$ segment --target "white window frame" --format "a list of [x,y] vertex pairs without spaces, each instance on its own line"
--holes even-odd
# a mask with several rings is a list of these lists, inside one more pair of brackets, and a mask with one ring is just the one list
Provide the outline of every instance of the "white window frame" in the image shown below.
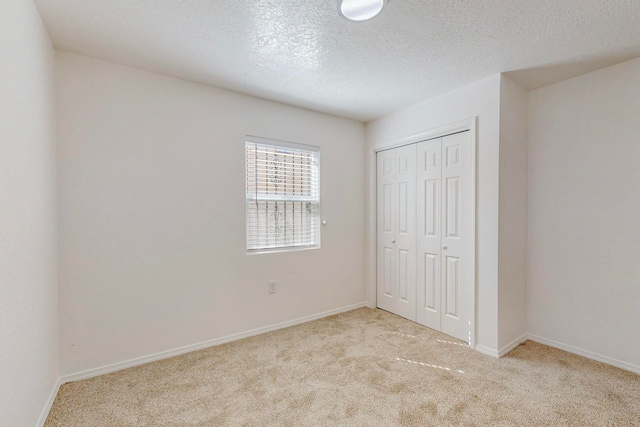
[[[245,139],[245,184],[246,206],[245,216],[246,222],[246,254],[253,254],[314,249],[321,247],[320,161],[320,147],[282,141],[247,135]],[[257,162],[250,167],[249,158],[252,147],[257,151],[258,147],[282,151],[285,156],[297,152],[309,153],[313,163],[302,168],[308,174],[309,186],[305,194],[282,194],[288,191],[276,191],[277,194],[267,194],[257,188],[271,185],[265,180],[260,182],[258,172],[251,173],[250,168],[258,168]],[[283,185],[301,183],[300,179],[285,172],[284,176],[278,176],[276,181]],[[282,214],[275,214],[270,211],[269,203],[275,203],[277,213],[279,203],[284,209],[284,219]],[[299,223],[286,218],[286,212],[301,215]],[[296,237],[295,232],[303,227],[303,231]],[[265,202],[266,207],[259,206],[260,202]],[[294,166],[294,170],[301,171]],[[296,242],[299,237],[302,241]],[[275,225],[269,225],[274,221]]]

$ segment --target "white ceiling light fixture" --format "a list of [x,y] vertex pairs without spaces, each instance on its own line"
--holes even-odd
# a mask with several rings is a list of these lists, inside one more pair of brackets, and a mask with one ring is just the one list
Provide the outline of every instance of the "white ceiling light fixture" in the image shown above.
[[373,18],[381,12],[388,0],[338,0],[338,10],[340,15],[349,20],[354,21],[364,21]]

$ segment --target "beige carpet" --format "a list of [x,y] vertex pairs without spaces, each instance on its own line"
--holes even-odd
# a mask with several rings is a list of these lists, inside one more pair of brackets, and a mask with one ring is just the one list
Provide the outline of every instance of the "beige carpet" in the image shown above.
[[640,426],[640,376],[528,341],[499,361],[478,353],[452,338],[379,310],[360,309],[355,311],[91,379],[62,385],[45,426],[48,426],[442,426]]

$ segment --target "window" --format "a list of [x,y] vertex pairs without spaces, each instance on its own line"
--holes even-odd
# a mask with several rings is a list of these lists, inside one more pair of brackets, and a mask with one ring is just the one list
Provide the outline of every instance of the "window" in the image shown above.
[[247,253],[254,253],[278,250],[291,250],[320,247],[320,234],[319,147],[314,147],[247,136],[245,146],[246,174],[246,205]]

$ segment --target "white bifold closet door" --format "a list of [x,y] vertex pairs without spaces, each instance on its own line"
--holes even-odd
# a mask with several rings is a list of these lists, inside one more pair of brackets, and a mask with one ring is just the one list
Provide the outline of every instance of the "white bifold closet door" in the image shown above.
[[416,153],[416,144],[377,153],[377,237],[378,241],[377,260],[377,303],[378,307],[414,321],[416,320]]
[[469,132],[464,132],[418,143],[417,150],[417,179],[418,183],[417,204],[418,227],[417,240],[417,322],[457,338],[468,342],[470,338],[469,315],[472,275],[469,257],[472,252],[470,205],[471,199],[470,190],[471,156]]
[[378,258],[377,271],[378,307],[465,341],[470,341],[470,314],[472,275],[470,258],[472,250],[470,206],[471,152],[469,132],[462,132],[378,153],[377,164],[377,186]]

